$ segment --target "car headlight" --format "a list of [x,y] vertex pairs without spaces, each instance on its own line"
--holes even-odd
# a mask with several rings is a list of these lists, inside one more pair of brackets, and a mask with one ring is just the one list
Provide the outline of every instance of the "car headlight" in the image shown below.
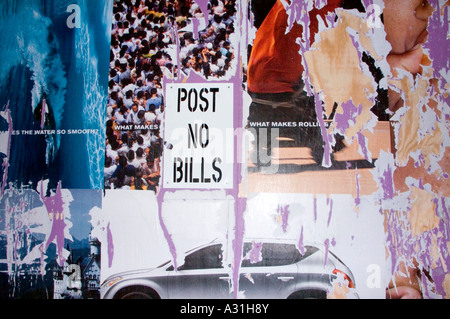
[[123,279],[122,277],[118,276],[105,280],[107,281],[103,282],[102,287],[110,287],[112,286]]

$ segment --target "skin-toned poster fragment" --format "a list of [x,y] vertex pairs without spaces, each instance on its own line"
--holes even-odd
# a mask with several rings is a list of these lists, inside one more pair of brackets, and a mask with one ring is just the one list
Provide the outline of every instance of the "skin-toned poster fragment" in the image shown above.
[[[448,4],[436,1],[414,2],[403,4],[395,2],[387,2],[385,11],[398,21],[410,25],[409,29],[400,29],[396,23],[386,24],[386,30],[393,30],[388,40],[392,45],[391,55],[387,57],[391,67],[391,74],[387,77],[390,93],[390,109],[393,113],[392,117],[395,146],[394,158],[396,167],[393,173],[393,183],[396,191],[394,199],[399,201],[386,212],[388,235],[388,243],[392,244],[394,238],[403,244],[402,248],[396,244],[392,246],[389,253],[393,266],[394,274],[404,282],[415,286],[424,298],[446,298],[444,278],[448,272],[448,239],[444,220],[448,215],[448,165],[447,160],[448,142],[448,75],[448,58],[441,49],[448,46],[447,38],[448,22],[443,15],[448,10]],[[402,294],[394,289],[390,289],[392,295]],[[405,270],[409,275],[404,277]],[[400,6],[405,10],[399,11]]]

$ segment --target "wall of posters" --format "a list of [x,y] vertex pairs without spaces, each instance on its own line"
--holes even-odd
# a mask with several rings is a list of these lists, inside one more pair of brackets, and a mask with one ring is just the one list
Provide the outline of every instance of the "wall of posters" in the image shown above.
[[[0,188],[0,294],[2,299],[293,299],[316,298],[323,299],[450,298],[449,173],[449,5],[443,0],[363,0],[359,1],[241,0],[17,0],[0,3],[2,37],[0,88],[0,153],[2,158]],[[194,313],[199,310],[186,307],[179,313]]]

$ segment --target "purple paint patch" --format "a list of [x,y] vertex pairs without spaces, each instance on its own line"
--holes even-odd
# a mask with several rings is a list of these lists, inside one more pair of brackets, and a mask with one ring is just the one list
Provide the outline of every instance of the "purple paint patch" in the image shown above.
[[327,4],[327,0],[315,0],[315,6],[317,9],[321,9],[322,8]]
[[286,233],[288,223],[289,213],[290,215],[289,206],[287,205],[283,206],[278,206],[277,213],[281,215],[282,223],[282,231]]
[[316,223],[317,219],[317,197],[314,197],[313,202],[313,206],[314,220]]
[[331,221],[332,214],[333,210],[333,201],[330,197],[329,199],[328,197],[327,202],[329,206],[329,212],[327,222],[327,227],[328,227]]
[[392,170],[390,166],[388,166],[384,172],[383,171],[381,178],[380,176],[380,181],[382,186],[383,194],[383,199],[392,199],[394,196],[394,189],[393,174]]
[[362,106],[360,105],[357,107],[354,105],[352,100],[349,100],[349,101],[342,103],[342,113],[337,113],[335,116],[335,126],[338,132],[342,134],[344,134],[347,129],[351,127],[358,115],[359,116],[362,112]]
[[208,20],[207,18],[209,14],[208,6],[209,4],[209,0],[195,0],[195,1],[198,5],[204,16],[206,25],[208,24]]
[[364,0],[362,1],[365,7],[366,8],[367,8],[371,5],[373,5],[373,0]]
[[[226,191],[227,195],[232,197],[234,200],[235,226],[233,244],[234,256],[232,273],[233,295],[234,299],[238,297],[239,287],[239,277],[241,261],[243,253],[243,241],[245,230],[245,226],[244,213],[247,208],[247,198],[239,196],[240,183],[243,179],[242,172],[242,161],[238,158],[239,150],[243,149],[243,140],[235,137],[234,150],[234,168],[233,187]],[[242,129],[243,108],[242,91],[242,80],[237,69],[235,74],[229,79],[233,83],[234,95],[233,107],[234,121],[233,125],[234,130],[238,129]],[[238,10],[243,17],[247,13],[242,11],[243,7],[240,4]],[[240,45],[237,49],[236,57],[241,57],[241,48]]]
[[302,225],[301,229],[298,245],[298,249],[303,256],[305,253],[304,241],[303,236],[304,236],[303,233],[303,227]]
[[424,47],[430,49],[430,58],[433,63],[434,72],[435,72],[434,76],[438,78],[440,77],[439,73],[442,69],[447,70],[450,68],[450,60],[448,59],[449,45],[448,46],[449,41],[447,37],[448,27],[448,17],[449,11],[444,8],[449,5],[444,3],[443,11],[439,6],[438,1],[430,1],[430,3],[435,9],[428,21],[428,36]]
[[46,114],[45,116],[47,106],[46,101],[44,98],[42,101],[41,118],[40,128],[43,129],[45,124],[45,118]]
[[51,230],[49,236],[45,245],[45,251],[54,240],[57,248],[58,258],[59,256],[58,262],[59,266],[63,266],[65,259],[63,256],[64,244],[64,231],[66,226],[64,218],[62,193],[61,190],[61,183],[59,181],[54,195],[46,197],[42,194],[44,194],[43,183],[41,183],[41,199],[46,209],[52,224]]
[[362,47],[359,42],[359,38],[355,37],[357,36],[350,33],[348,33],[351,40],[357,52],[359,60],[361,61],[362,57],[362,52],[361,54],[362,48],[360,47]]
[[365,159],[368,161],[371,161],[371,159],[369,155],[369,151],[367,145],[367,139],[362,132],[358,131],[357,134],[358,142]]
[[111,267],[114,257],[114,245],[112,233],[110,227],[110,223],[108,223],[107,228],[107,243],[108,261],[108,267]]
[[249,259],[251,263],[256,263],[262,260],[261,249],[262,251],[262,243],[254,243],[256,242],[252,243],[252,248],[249,254]]
[[324,253],[324,267],[327,263],[328,259],[329,248],[330,242],[328,238],[326,240],[325,238],[324,245],[325,250]]
[[172,256],[175,270],[178,268],[177,261],[177,255],[176,248],[171,235],[168,230],[167,227],[164,222],[162,211],[162,206],[164,198],[164,195],[166,191],[162,186],[161,188],[157,195],[158,209],[158,216],[159,222],[166,240],[168,244],[170,252]]
[[246,200],[242,198],[237,198],[235,201],[235,221],[234,238],[232,244],[234,254],[234,260],[232,268],[232,274],[233,296],[235,299],[238,297],[239,287],[239,279],[240,267],[242,258],[243,250],[243,240],[245,229],[244,213],[246,205]]
[[195,19],[192,20],[193,28],[193,38],[196,40],[198,40],[198,35],[199,27],[200,23],[199,20]]
[[358,170],[356,167],[355,172],[356,190],[355,205],[358,206],[359,206],[361,202],[360,194],[360,190],[359,177]]

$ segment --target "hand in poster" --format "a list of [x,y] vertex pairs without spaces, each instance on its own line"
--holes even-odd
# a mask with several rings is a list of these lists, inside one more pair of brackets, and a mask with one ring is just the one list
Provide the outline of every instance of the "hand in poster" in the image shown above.
[[[422,44],[427,40],[428,32],[427,33],[428,19],[434,10],[427,0],[415,0],[403,1],[397,0],[385,1],[385,8],[383,13],[386,34],[386,38],[392,47],[391,54],[386,58],[391,68],[392,75],[394,78],[398,76],[398,69],[402,69],[415,75],[423,71],[421,66],[423,58]],[[389,90],[389,109],[394,112],[403,105],[400,94],[392,90]]]
[[401,287],[396,287],[388,289],[386,292],[386,298],[391,299],[422,299],[422,296],[420,292],[414,288],[407,286],[399,286]]
[[[402,54],[391,54],[386,58],[391,68],[392,73],[393,77],[397,77],[399,72],[398,73],[398,69],[404,70],[414,75],[421,73],[422,69],[423,51],[421,44],[419,44],[409,51]],[[389,110],[395,112],[403,105],[403,101],[401,97],[401,93],[395,91],[389,88]]]
[[390,283],[386,291],[386,299],[422,299],[423,297],[421,292],[418,278],[420,277],[419,265],[415,261],[412,266],[406,266],[403,262],[400,263],[392,281]]

